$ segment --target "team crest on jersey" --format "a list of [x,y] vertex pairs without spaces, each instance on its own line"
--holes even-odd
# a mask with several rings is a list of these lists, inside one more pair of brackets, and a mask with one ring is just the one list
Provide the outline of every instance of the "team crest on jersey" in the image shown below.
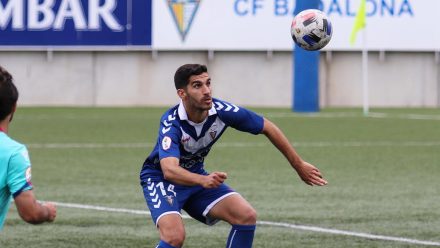
[[215,139],[217,132],[218,131],[210,131],[209,133],[212,139]]
[[174,196],[172,196],[166,195],[165,197],[167,202],[172,206],[174,202]]
[[217,134],[217,127],[216,123],[213,123],[213,124],[210,128],[209,134],[212,140],[214,140]]
[[167,4],[170,10],[177,28],[180,34],[182,41],[184,41],[186,37],[191,26],[200,4],[201,0],[167,0]]
[[162,146],[163,150],[168,150],[171,146],[171,138],[167,136],[165,136],[162,141]]

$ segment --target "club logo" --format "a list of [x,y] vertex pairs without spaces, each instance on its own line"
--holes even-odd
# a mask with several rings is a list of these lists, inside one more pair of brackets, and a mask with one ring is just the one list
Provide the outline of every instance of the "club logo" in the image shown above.
[[170,206],[172,206],[174,201],[174,200],[173,196],[170,196],[166,195],[165,197]]
[[212,139],[215,139],[217,132],[218,131],[210,131],[209,133]]
[[196,14],[200,4],[201,0],[167,0],[167,4],[170,10],[177,28],[180,34],[182,41],[184,41],[187,35]]
[[214,122],[210,128],[209,134],[212,140],[214,140],[217,134],[217,124],[215,123]]

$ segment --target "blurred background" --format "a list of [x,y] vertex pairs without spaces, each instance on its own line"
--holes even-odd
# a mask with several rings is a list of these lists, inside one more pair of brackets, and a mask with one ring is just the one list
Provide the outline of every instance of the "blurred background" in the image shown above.
[[[209,1],[191,0],[183,1],[109,0],[41,1],[1,0],[0,39],[0,63],[14,74],[21,93],[20,104],[30,106],[162,106],[175,103],[177,99],[173,86],[173,75],[177,67],[185,63],[200,63],[208,65],[212,77],[215,96],[240,104],[254,106],[291,107],[294,100],[294,73],[294,63],[295,51],[290,34],[290,26],[295,10],[296,0],[237,0]],[[426,0],[366,0],[367,27],[358,34],[355,44],[349,44],[350,37],[360,0],[314,0],[312,6],[317,6],[325,12],[333,23],[333,37],[329,45],[321,51],[317,72],[319,76],[319,107],[358,107],[363,105],[362,50],[368,50],[368,105],[379,107],[440,107],[440,32],[432,22],[440,3]]]

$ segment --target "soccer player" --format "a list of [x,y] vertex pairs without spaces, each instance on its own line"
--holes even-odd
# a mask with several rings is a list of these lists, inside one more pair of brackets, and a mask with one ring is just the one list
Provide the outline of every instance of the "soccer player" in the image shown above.
[[227,178],[227,173],[218,171],[210,173],[204,170],[204,160],[211,148],[229,126],[241,131],[256,134],[263,134],[279,149],[306,184],[322,186],[327,184],[326,180],[322,178],[320,171],[313,165],[302,160],[280,129],[270,121],[244,108],[212,97],[211,82],[206,66],[197,64],[187,64],[178,68],[173,79],[181,102],[167,111],[161,118],[157,142],[151,154],[146,158],[140,174],[140,178],[145,198],[153,219],[160,233],[160,241],[156,248],[165,248],[182,247],[185,239],[184,225],[181,216],[181,209],[185,210],[192,218],[211,226],[221,219],[233,225],[226,244],[226,248],[247,248],[252,246],[256,224],[256,211],[243,197],[224,183]]
[[10,204],[12,196],[15,202],[16,207],[21,218],[27,222],[33,224],[39,224],[47,221],[52,222],[56,216],[56,206],[52,203],[47,203],[39,204],[36,200],[32,190],[31,175],[31,165],[26,147],[10,138],[7,134],[10,122],[12,121],[18,98],[18,93],[17,89],[13,83],[13,78],[5,69],[0,66],[0,230],[2,229]]

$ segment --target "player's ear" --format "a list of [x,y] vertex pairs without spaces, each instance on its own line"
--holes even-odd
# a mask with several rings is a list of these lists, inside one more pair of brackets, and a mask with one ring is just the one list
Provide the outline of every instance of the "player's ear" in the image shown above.
[[177,89],[177,93],[180,98],[183,99],[187,96],[185,95],[187,95],[185,90],[183,89]]

